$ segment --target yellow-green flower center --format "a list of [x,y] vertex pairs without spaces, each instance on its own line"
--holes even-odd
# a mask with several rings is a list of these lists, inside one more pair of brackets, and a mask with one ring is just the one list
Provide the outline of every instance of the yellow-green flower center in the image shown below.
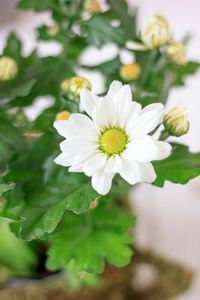
[[103,132],[100,138],[100,144],[101,144],[100,148],[109,155],[118,154],[120,154],[122,151],[126,149],[126,145],[128,141],[128,137],[124,131],[120,129],[114,128],[110,129],[107,129],[104,133]]

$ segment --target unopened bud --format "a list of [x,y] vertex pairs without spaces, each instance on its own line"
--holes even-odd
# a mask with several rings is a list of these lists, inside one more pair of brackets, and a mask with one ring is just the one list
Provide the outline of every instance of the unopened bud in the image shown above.
[[91,201],[90,205],[89,209],[93,209],[97,207],[98,203],[98,198],[96,198],[92,203]]
[[189,129],[189,123],[187,119],[187,115],[183,113],[186,109],[187,108],[182,107],[178,107],[178,105],[177,105],[166,114],[163,121],[163,124],[166,130],[169,135],[179,137],[187,133]]
[[101,8],[99,2],[96,0],[86,0],[84,4],[84,7],[86,11],[93,15],[93,14],[97,14],[100,13]]
[[81,96],[80,95],[80,92],[83,88],[91,90],[89,89],[91,89],[91,85],[89,81],[86,78],[82,77],[75,77],[71,78],[71,79],[69,83],[68,92],[69,92],[77,97]]
[[59,33],[60,29],[60,27],[57,23],[47,28],[47,34],[50,36],[55,36]]
[[141,70],[140,66],[136,63],[134,63],[130,64],[122,65],[120,69],[120,74],[122,78],[126,81],[136,80],[140,76]]
[[70,112],[68,111],[63,111],[59,112],[56,116],[56,120],[68,120],[70,115]]
[[185,49],[183,44],[182,43],[174,42],[174,41],[170,43],[166,50],[166,53],[169,58],[171,61],[173,63],[178,66],[185,66],[187,63],[187,61]]
[[145,45],[151,49],[157,48],[163,46],[167,44],[171,36],[171,32],[168,25],[167,21],[161,16],[155,16],[151,17],[146,26],[144,30],[142,31],[141,38]]
[[10,57],[4,56],[0,58],[0,81],[6,81],[14,79],[16,76],[18,71],[18,67],[16,61]]
[[66,79],[62,81],[60,86],[61,88],[64,92],[68,92],[69,90],[69,83],[71,79],[69,78]]

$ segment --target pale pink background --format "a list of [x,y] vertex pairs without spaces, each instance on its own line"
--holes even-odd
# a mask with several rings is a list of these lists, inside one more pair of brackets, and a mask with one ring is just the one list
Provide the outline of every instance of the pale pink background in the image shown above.
[[[172,260],[180,263],[195,271],[195,276],[190,290],[176,299],[183,300],[200,300],[200,176],[184,186],[174,184],[166,182],[163,189],[146,184],[139,184],[131,193],[131,202],[137,215],[136,243],[141,247],[147,249],[152,249],[158,253],[167,257]],[[156,0],[129,0],[130,7],[139,7],[139,14],[138,23],[141,28],[149,16],[153,13],[160,14],[166,17],[171,27],[174,39],[180,42],[187,33],[191,33],[193,36],[187,47],[187,54],[189,59],[199,61],[200,63],[200,0],[170,0],[166,1]],[[23,42],[23,54],[28,55],[36,45],[36,33],[33,29],[40,24],[52,24],[50,13],[41,13],[37,15],[33,12],[16,11],[13,7],[17,0],[0,0],[0,54],[4,46],[6,37],[11,30],[15,30],[20,38]],[[199,90],[200,82],[200,70],[195,75],[186,77],[186,86],[174,89],[170,92],[167,110],[182,101],[187,110],[191,126],[188,134],[178,139],[190,146],[191,152],[200,151],[200,94]],[[90,50],[93,56],[89,56],[90,62],[113,57],[117,52],[115,45],[109,45],[100,51]],[[41,56],[49,54],[56,55],[60,50],[60,46],[53,42],[49,43],[40,42],[37,48]],[[40,97],[32,106],[25,111],[29,117],[33,118],[52,100],[51,97],[46,101]],[[103,79],[99,82],[99,74],[95,72],[86,76],[92,81],[93,87],[93,91],[98,93],[103,91]],[[123,59],[128,62],[134,58],[126,53]],[[81,59],[88,62],[88,53],[84,53]],[[81,70],[77,70],[78,74],[84,74]]]

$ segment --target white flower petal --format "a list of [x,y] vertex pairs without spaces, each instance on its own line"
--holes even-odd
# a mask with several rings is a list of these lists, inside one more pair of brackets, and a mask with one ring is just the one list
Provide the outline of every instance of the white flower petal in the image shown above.
[[141,162],[137,162],[133,160],[125,153],[121,154],[123,165],[122,169],[119,174],[121,175],[121,177],[125,179],[128,183],[132,185],[137,183],[140,182],[152,182],[156,179],[156,175],[153,167],[151,163],[149,162],[145,163]]
[[155,160],[160,160],[169,156],[171,150],[171,146],[167,143],[163,142],[155,142],[150,136],[147,136],[143,137],[138,137],[134,138],[131,142],[127,144],[127,153],[131,159],[141,162],[147,162]]
[[92,180],[91,182],[93,187],[98,193],[102,195],[106,195],[109,191],[111,187],[112,183],[112,180],[115,174],[113,173],[105,173],[103,169],[102,169],[97,172],[97,173],[92,176]]
[[98,130],[97,130],[95,125],[90,118],[85,115],[77,113],[73,113],[75,114],[71,114],[68,120],[59,120],[54,122],[54,126],[57,130],[59,134],[67,138],[75,136],[84,136],[82,135],[88,136],[92,136],[90,135],[97,137],[99,134]]
[[109,173],[111,172],[115,173],[119,173],[122,167],[122,161],[120,157],[118,156],[120,155],[112,155],[108,160],[105,167],[105,172]]
[[142,107],[141,104],[138,103],[134,101],[133,101],[126,106],[123,109],[119,110],[119,115],[121,110],[122,114],[121,112],[120,122],[119,123],[122,128],[126,130],[126,131],[128,135],[130,130],[130,134],[133,126],[133,124],[137,119],[141,112]]
[[90,150],[92,151],[82,153],[74,156],[73,164],[72,165],[69,169],[69,172],[83,172],[83,166],[88,159],[96,153],[97,153],[97,150]]
[[113,97],[122,87],[122,83],[118,81],[113,81],[110,86],[107,94],[108,96]]
[[72,138],[74,137],[70,138],[69,138],[60,143],[60,147],[61,151],[69,153],[73,153],[75,154],[85,152],[96,149],[100,146],[99,145],[92,137],[78,137]]
[[67,135],[68,137],[77,136],[93,136],[97,137],[99,134],[99,133],[94,123],[90,118],[83,114],[77,114],[79,113],[70,115],[70,118],[69,118],[66,130],[67,130]]
[[133,136],[139,136],[144,135],[149,133],[158,125],[162,122],[164,115],[164,106],[160,103],[156,104],[153,104],[149,105],[142,110],[140,116],[135,120],[133,120],[133,123],[131,129],[130,129],[132,137]]
[[105,162],[106,164],[107,156],[107,155],[103,153],[98,150],[94,155],[87,160],[83,166],[83,172],[88,176],[92,176],[96,173],[101,169],[104,168]]
[[70,166],[73,162],[74,157],[73,153],[66,153],[62,152],[54,161],[56,162],[54,163],[64,166]]
[[68,121],[69,120],[57,120],[59,121],[55,121],[53,125],[56,129],[60,135],[66,138],[67,138],[67,134],[66,129]]
[[112,98],[106,96],[101,98],[100,99],[99,105],[98,107],[94,109],[92,116],[94,121],[99,127],[101,131],[109,127],[111,127],[111,128],[115,126],[117,118],[116,109],[113,102]]
[[125,85],[114,95],[113,100],[113,101],[115,105],[117,113],[117,123],[116,125],[122,128],[127,119],[128,106],[132,101],[132,95],[131,90],[129,85]]
[[150,49],[145,45],[141,43],[129,40],[126,42],[126,48],[133,50],[144,51],[146,51]]
[[86,89],[82,89],[80,92],[80,99],[81,105],[82,105],[84,110],[86,111],[89,116],[92,116],[92,113],[94,109],[98,104],[99,98],[98,96],[94,94],[90,91]]

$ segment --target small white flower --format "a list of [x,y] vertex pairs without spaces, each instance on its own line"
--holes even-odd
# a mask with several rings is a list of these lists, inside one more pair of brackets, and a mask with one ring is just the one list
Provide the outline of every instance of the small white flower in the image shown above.
[[92,186],[98,193],[104,195],[108,193],[111,187],[113,177],[118,172],[128,183],[132,185],[138,182],[152,182],[157,178],[153,167],[150,161],[165,159],[170,153],[171,147],[168,143],[159,141],[154,141],[152,137],[148,135],[156,126],[162,122],[164,114],[164,106],[161,104],[152,104],[142,109],[139,103],[132,101],[132,95],[129,85],[123,85],[119,82],[114,80],[109,89],[108,94],[104,97],[99,97],[88,90],[84,89],[80,92],[80,100],[83,107],[89,116],[82,114],[71,114],[67,121],[63,120],[55,121],[54,126],[60,135],[66,138],[60,145],[62,153],[54,161],[63,166],[70,166],[69,172],[83,172],[88,176],[92,176]]

